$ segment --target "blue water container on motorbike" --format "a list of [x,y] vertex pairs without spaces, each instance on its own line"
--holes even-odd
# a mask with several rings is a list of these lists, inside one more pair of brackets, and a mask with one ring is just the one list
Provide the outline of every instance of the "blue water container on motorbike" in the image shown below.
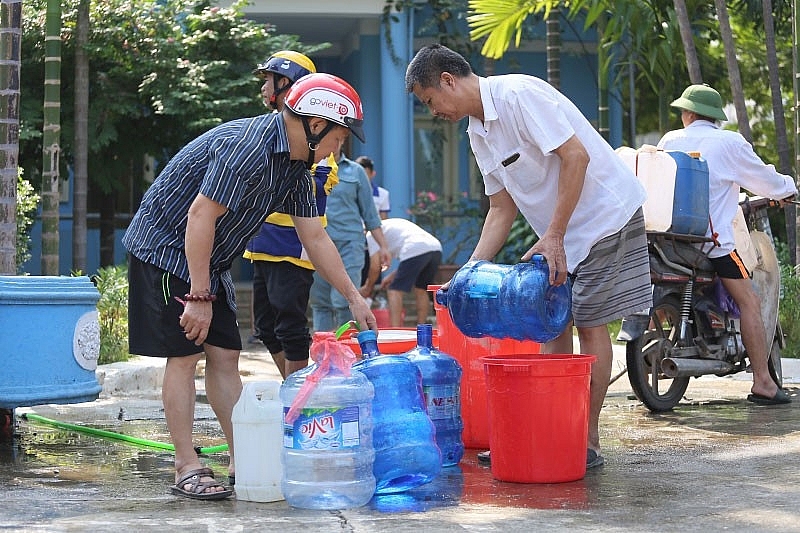
[[549,285],[549,268],[543,256],[536,254],[530,261],[511,265],[496,264],[485,261],[470,261],[456,272],[446,292],[440,289],[436,294],[437,303],[446,306],[453,322],[464,335],[475,338],[487,336],[497,338],[510,338],[522,341],[550,342],[561,334],[571,319],[571,285],[569,281],[559,286]]
[[668,151],[666,152],[675,160],[677,167],[675,181],[671,231],[675,233],[689,234],[701,236],[705,235],[709,224],[709,173],[707,163],[698,152]]

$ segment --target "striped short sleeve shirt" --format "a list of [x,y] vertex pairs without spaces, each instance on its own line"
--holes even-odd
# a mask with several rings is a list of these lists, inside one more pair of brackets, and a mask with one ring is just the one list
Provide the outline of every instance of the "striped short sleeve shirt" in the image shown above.
[[235,258],[241,256],[249,239],[257,232],[268,213],[278,210],[287,214],[305,217],[317,216],[312,180],[303,161],[291,161],[285,124],[282,115],[273,113],[251,118],[234,120],[216,127],[191,141],[172,158],[147,191],[123,238],[123,244],[132,255],[190,282],[185,249],[185,235],[190,205],[200,193],[228,209],[217,221],[210,265],[211,292],[216,292],[222,282],[234,309],[233,286],[229,270]]

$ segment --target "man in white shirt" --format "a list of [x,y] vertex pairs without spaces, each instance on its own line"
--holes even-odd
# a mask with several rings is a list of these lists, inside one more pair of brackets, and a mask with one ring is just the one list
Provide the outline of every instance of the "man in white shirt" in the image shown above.
[[[461,55],[441,45],[423,46],[408,66],[405,85],[435,116],[455,122],[469,116],[468,132],[471,147],[483,176],[490,207],[471,259],[493,259],[504,243],[519,210],[540,238],[520,259],[528,261],[535,252],[544,255],[550,269],[550,283],[564,284],[569,274],[573,281],[572,313],[582,353],[598,357],[592,368],[587,446],[587,469],[604,464],[600,452],[599,417],[610,379],[613,353],[607,323],[652,306],[646,237],[641,207],[646,197],[643,186],[571,101],[544,81],[532,76],[515,74],[485,78],[476,75]],[[572,353],[572,327],[568,327],[557,339],[546,344],[544,353]]]
[[[671,106],[681,110],[681,118],[684,128],[666,133],[657,145],[662,150],[699,151],[708,164],[709,174],[709,215],[719,244],[709,252],[709,256],[725,288],[736,302],[741,314],[742,339],[750,360],[754,381],[747,400],[766,405],[789,403],[791,398],[771,379],[768,368],[768,350],[759,297],[752,284],[751,277],[735,249],[733,223],[737,210],[741,187],[753,193],[775,199],[787,199],[798,193],[792,177],[778,173],[773,165],[765,164],[742,135],[734,131],[722,130],[716,122],[720,120],[727,120],[719,93],[708,85],[690,85]],[[710,226],[706,235],[710,237],[712,230]]]
[[[380,288],[387,288],[387,295],[391,327],[402,327],[403,294],[414,290],[417,319],[417,325],[428,322],[430,303],[427,287],[432,284],[441,261],[442,247],[438,239],[409,220],[398,218],[390,218],[382,221],[381,226],[391,257],[399,261],[397,269],[384,278]],[[381,261],[379,255],[380,248],[371,232],[366,235],[370,257],[370,269],[366,280],[361,289],[362,297],[370,297],[381,270]]]

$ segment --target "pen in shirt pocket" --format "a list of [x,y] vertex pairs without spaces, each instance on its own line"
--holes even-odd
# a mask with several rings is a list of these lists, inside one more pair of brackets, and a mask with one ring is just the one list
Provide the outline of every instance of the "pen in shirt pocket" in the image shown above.
[[503,167],[507,167],[519,159],[520,155],[519,153],[514,153],[514,154],[505,159],[501,163]]

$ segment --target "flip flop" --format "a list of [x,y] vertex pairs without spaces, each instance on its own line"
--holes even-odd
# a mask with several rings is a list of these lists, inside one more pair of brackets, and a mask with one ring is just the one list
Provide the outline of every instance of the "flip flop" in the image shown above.
[[586,466],[587,470],[593,468],[601,466],[604,464],[604,457],[592,449],[587,449],[587,455]]
[[[225,488],[222,484],[215,480],[213,471],[207,467],[189,471],[174,485],[170,487],[173,494],[192,499],[205,500],[219,500],[226,499],[233,495],[233,491],[229,489],[215,492],[205,492],[207,488],[218,487]],[[211,477],[212,481],[201,481],[201,477]],[[183,489],[186,484],[190,485],[190,490]]]
[[791,399],[780,387],[772,398],[763,395],[752,393],[748,395],[747,400],[758,405],[778,405],[791,403]]

